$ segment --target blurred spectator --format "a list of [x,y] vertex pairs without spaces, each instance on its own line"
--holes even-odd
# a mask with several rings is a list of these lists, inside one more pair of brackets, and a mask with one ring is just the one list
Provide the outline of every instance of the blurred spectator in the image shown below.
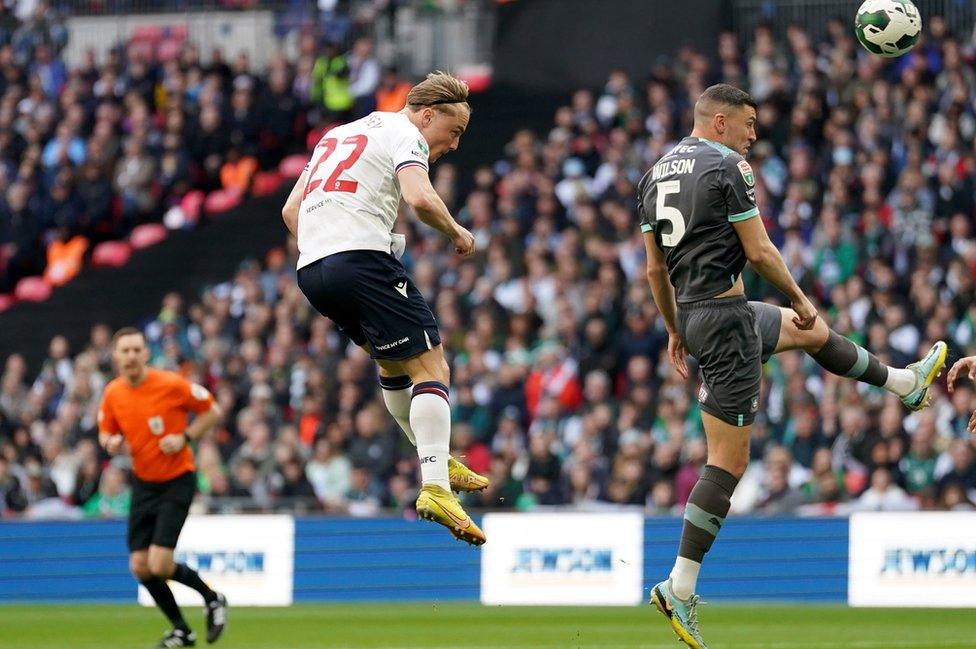
[[373,54],[373,41],[367,37],[363,37],[356,40],[348,57],[349,75],[349,91],[354,101],[352,118],[357,119],[377,109],[377,100],[376,91],[380,84],[382,67],[379,61]]
[[310,99],[312,105],[324,110],[324,121],[347,121],[351,115],[354,103],[354,97],[351,92],[349,78],[350,73],[347,58],[341,54],[339,48],[335,43],[329,42],[323,48],[320,56],[316,59],[312,72]]
[[410,83],[400,78],[397,67],[390,67],[385,70],[376,91],[376,111],[395,112],[401,110],[406,104],[407,96],[411,87]]
[[848,507],[849,511],[894,511],[913,510],[918,508],[918,504],[901,488],[892,482],[890,472],[885,468],[877,468],[871,475],[869,488],[858,498],[850,503]]
[[102,474],[98,491],[86,502],[82,508],[86,517],[91,518],[123,518],[128,515],[131,502],[131,492],[126,483],[125,473],[110,464]]

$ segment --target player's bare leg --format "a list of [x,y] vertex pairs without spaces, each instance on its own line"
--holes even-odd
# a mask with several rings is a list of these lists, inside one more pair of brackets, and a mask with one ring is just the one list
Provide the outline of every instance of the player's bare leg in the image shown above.
[[[387,410],[396,421],[412,445],[417,446],[416,438],[410,424],[410,410],[413,388],[413,381],[399,361],[378,360],[380,385]],[[490,483],[489,479],[473,471],[452,456],[448,458],[448,475],[451,489],[456,492],[466,492],[479,491],[488,487]]]
[[700,601],[695,592],[699,570],[728,513],[732,494],[748,463],[751,425],[734,426],[704,411],[702,415],[708,450],[707,464],[691,493],[685,511],[682,535],[675,564],[668,579],[656,585],[652,590],[651,601],[660,612],[666,616],[678,637],[692,649],[707,649],[698,626],[697,607]]
[[225,596],[211,589],[202,579],[197,572],[185,564],[177,564],[174,559],[174,549],[152,544],[148,549],[147,563],[149,570],[153,576],[164,582],[172,580],[187,586],[195,590],[203,597],[205,604],[207,628],[207,643],[213,643],[221,636],[226,626],[228,602]]
[[[418,515],[447,527],[456,538],[478,546],[485,542],[484,534],[466,513],[452,493],[448,467],[451,417],[449,398],[449,369],[440,345],[415,357],[397,362],[413,385],[408,417],[408,425],[415,439],[420,460],[423,485],[416,504]],[[399,367],[393,366],[386,369],[396,371]]]
[[153,572],[150,560],[150,549],[133,550],[130,554],[130,571],[139,583],[143,585],[152,597],[158,607],[171,623],[172,627],[156,646],[161,647],[177,647],[194,646],[196,637],[186,622],[171,590],[165,580]]
[[800,348],[831,373],[883,388],[899,396],[905,406],[912,410],[921,410],[929,404],[928,388],[943,370],[947,354],[947,345],[941,341],[936,343],[923,358],[905,368],[895,368],[884,365],[871,353],[830,329],[823,320],[818,318],[813,329],[801,330],[792,322],[796,314],[792,309],[780,308],[781,314],[780,336],[774,353]]

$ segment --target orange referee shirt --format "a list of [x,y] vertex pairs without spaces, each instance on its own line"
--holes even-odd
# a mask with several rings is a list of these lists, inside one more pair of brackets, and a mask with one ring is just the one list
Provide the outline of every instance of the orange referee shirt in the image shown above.
[[212,395],[202,386],[191,383],[179,374],[148,368],[145,380],[137,386],[132,386],[122,377],[115,378],[105,388],[99,413],[99,430],[110,435],[123,434],[129,446],[135,475],[141,480],[151,482],[164,482],[196,469],[189,444],[173,455],[165,455],[159,447],[159,441],[164,435],[185,433],[189,412],[202,413],[208,411],[214,403]]

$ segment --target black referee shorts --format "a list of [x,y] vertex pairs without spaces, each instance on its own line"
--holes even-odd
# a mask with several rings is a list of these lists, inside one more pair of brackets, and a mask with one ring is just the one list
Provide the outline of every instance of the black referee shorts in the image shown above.
[[762,366],[772,354],[778,342],[781,324],[781,312],[774,306],[759,302],[748,302],[744,296],[723,297],[678,305],[678,330],[680,339],[690,353],[699,363],[702,379],[702,384],[698,397],[702,410],[734,426],[751,425],[759,406]]
[[134,477],[130,513],[128,523],[128,544],[130,552],[146,549],[151,545],[174,548],[186,519],[196,491],[196,475],[192,471],[165,482],[147,482]]
[[435,318],[422,295],[409,278],[403,265],[391,254],[377,251],[355,250],[329,255],[298,270],[298,285],[316,310],[333,321],[357,346],[369,342],[373,359],[397,361],[414,357],[440,344],[440,339]]

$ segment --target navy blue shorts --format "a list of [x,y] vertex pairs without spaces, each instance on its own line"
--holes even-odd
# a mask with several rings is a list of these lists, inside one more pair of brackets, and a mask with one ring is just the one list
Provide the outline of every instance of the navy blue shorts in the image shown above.
[[418,355],[440,344],[440,339],[435,319],[423,296],[409,278],[401,262],[389,253],[365,250],[356,250],[329,255],[298,270],[298,285],[317,312],[330,319],[357,345],[369,344],[373,359],[390,360],[404,360]]

